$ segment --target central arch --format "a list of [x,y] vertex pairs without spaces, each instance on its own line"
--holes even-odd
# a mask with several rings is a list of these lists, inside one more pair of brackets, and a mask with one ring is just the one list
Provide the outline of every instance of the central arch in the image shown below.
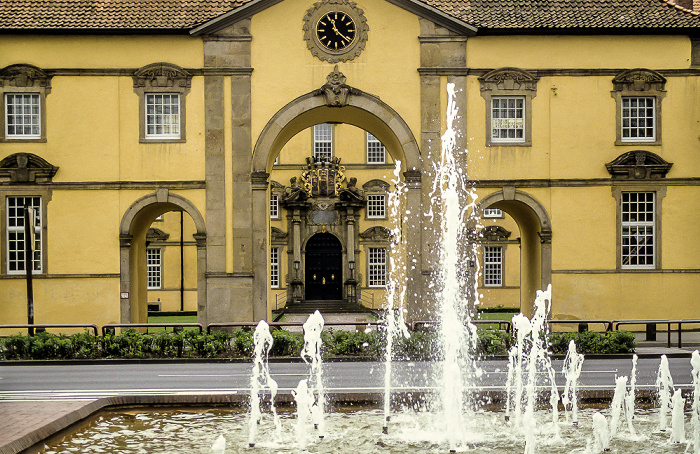
[[[406,240],[412,247],[407,252],[407,260],[417,260],[420,252],[422,220],[419,215],[421,203],[421,158],[418,144],[409,126],[397,112],[378,98],[343,84],[339,88],[342,92],[340,99],[324,96],[324,89],[312,91],[291,101],[271,117],[259,135],[253,150],[251,174],[253,241],[253,270],[254,274],[253,305],[254,318],[258,319],[269,313],[267,306],[267,257],[269,253],[269,220],[267,216],[269,173],[276,158],[286,143],[299,132],[320,123],[346,123],[365,130],[381,141],[392,158],[401,162],[402,172],[407,183],[406,205],[415,218],[406,223]],[[420,294],[420,270],[415,267],[409,272],[407,290],[409,294]],[[290,260],[299,261],[301,250],[295,250]]]

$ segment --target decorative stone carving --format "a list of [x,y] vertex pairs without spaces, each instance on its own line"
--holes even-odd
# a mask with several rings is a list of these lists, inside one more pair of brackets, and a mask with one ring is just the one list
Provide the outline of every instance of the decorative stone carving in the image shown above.
[[286,243],[286,241],[288,234],[280,229],[275,227],[271,227],[271,242],[276,244],[279,243]]
[[47,93],[51,87],[51,77],[41,69],[31,65],[18,64],[5,67],[0,72],[0,86],[8,87],[29,88],[45,88]]
[[361,91],[346,84],[346,77],[338,70],[338,66],[336,65],[331,73],[327,77],[327,82],[319,89],[312,93],[316,96],[323,96],[326,106],[331,107],[342,107],[347,105],[349,95],[354,94],[361,94]]
[[146,235],[146,240],[147,244],[151,242],[158,241],[166,241],[170,235],[157,228],[148,228]]
[[313,157],[306,157],[307,169],[302,174],[301,178],[303,187],[309,197],[334,197],[338,195],[341,185],[345,178],[344,172],[345,168],[341,166],[339,157],[334,157],[329,160],[326,159],[318,160]]
[[133,74],[134,88],[168,88],[179,87],[185,89],[189,89],[191,85],[191,81],[192,75],[188,72],[176,65],[167,63],[155,63],[142,67]]
[[350,202],[363,203],[365,199],[363,191],[356,187],[357,179],[358,178],[352,177],[347,181],[347,187],[339,191],[339,199],[344,202]]
[[290,185],[284,189],[284,194],[282,198],[283,203],[298,202],[302,202],[307,200],[308,196],[306,191],[302,187],[300,183],[298,182],[297,177],[292,177],[290,180]]
[[390,232],[387,228],[380,226],[373,226],[358,235],[364,240],[379,242],[388,242],[391,236]]
[[613,78],[614,91],[664,91],[666,80],[662,75],[655,71],[641,68],[637,68],[624,71]]
[[365,192],[386,192],[390,189],[391,185],[383,180],[378,179],[374,179],[365,183],[362,187]]
[[511,232],[500,226],[491,225],[486,227],[482,230],[480,235],[483,240],[490,241],[505,241],[508,239],[512,232]]
[[496,69],[491,71],[478,79],[481,82],[481,91],[506,90],[527,90],[536,92],[537,84],[539,78],[522,69],[510,67]]
[[15,183],[42,183],[51,182],[53,177],[59,168],[52,165],[42,158],[36,155],[29,153],[16,153],[6,157],[0,161],[0,181]]
[[606,164],[606,168],[614,179],[659,179],[664,178],[674,164],[666,161],[659,156],[651,152],[644,150],[635,150],[623,154],[611,162]]

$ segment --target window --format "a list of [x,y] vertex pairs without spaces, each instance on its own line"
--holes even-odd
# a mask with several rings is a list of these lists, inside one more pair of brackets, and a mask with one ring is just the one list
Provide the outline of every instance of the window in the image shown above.
[[483,278],[485,287],[501,287],[503,284],[503,248],[500,246],[484,246],[484,263]]
[[523,70],[516,68],[500,68],[492,71],[479,78],[482,96],[486,102],[486,146],[532,146],[532,99],[536,97],[538,78]]
[[38,93],[13,93],[5,95],[5,137],[8,139],[36,139],[41,137],[40,97]]
[[318,160],[326,159],[330,160],[333,155],[333,129],[331,124],[326,123],[322,124],[314,125],[314,157]]
[[655,264],[655,192],[622,192],[621,197],[621,268],[654,268]]
[[146,121],[146,139],[180,139],[180,96],[177,94],[152,94],[150,93],[146,95],[145,109]]
[[666,79],[657,72],[645,69],[635,69],[624,71],[613,78],[613,90],[610,95],[616,100],[616,145],[647,144],[661,145],[661,101],[666,96],[665,85]]
[[525,142],[525,126],[524,122],[525,114],[525,96],[519,96],[517,97],[493,97],[491,100],[492,105],[491,118],[491,142]]
[[42,273],[42,208],[41,197],[33,196],[12,196],[7,198],[7,270],[8,274],[21,274],[26,272],[25,263],[25,255],[26,251],[25,238],[25,218],[24,207],[27,206],[34,208],[35,217],[34,222],[33,274]]
[[32,65],[16,64],[0,69],[0,99],[2,103],[1,132],[0,141],[35,141],[43,142],[46,138],[46,117],[45,110],[46,96],[51,92],[51,77],[41,69]]
[[622,97],[622,111],[621,115],[622,119],[621,141],[625,142],[630,141],[634,142],[645,141],[655,141],[655,97]]
[[271,288],[280,288],[280,271],[279,252],[279,248],[273,247],[271,248],[270,263],[270,284]]
[[155,63],[143,67],[135,71],[132,77],[134,91],[139,97],[139,140],[144,143],[165,142],[185,142],[186,136],[186,97],[190,90],[192,74],[176,65],[165,63]]
[[386,285],[386,275],[387,271],[386,260],[386,248],[378,248],[370,247],[368,250],[368,283],[369,287],[382,287]]
[[273,219],[279,219],[280,215],[279,210],[279,196],[277,195],[271,195],[270,198],[270,218]]
[[368,194],[367,197],[367,219],[382,219],[386,218],[386,196],[383,194]]
[[368,132],[366,134],[366,157],[367,163],[372,164],[385,164],[385,148],[381,142],[378,139]]
[[162,289],[162,250],[159,248],[147,248],[147,289]]
[[495,209],[488,208],[484,209],[484,218],[502,218],[503,214],[502,210],[498,209]]

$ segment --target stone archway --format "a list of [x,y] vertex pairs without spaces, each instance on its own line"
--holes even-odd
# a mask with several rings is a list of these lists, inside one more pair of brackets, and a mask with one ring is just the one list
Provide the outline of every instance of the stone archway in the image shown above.
[[[407,184],[406,204],[414,219],[405,223],[407,243],[414,246],[407,251],[407,263],[418,259],[420,253],[422,220],[419,215],[421,203],[421,158],[418,144],[409,126],[397,112],[378,98],[345,84],[345,77],[336,68],[327,78],[328,82],[319,89],[298,97],[279,110],[266,124],[256,142],[252,158],[251,179],[253,251],[252,256],[254,281],[253,296],[253,320],[267,318],[267,285],[268,224],[267,213],[269,172],[276,157],[287,142],[297,133],[316,124],[330,122],[350,124],[369,132],[382,142],[391,156],[402,163],[403,174]],[[413,267],[408,275],[407,290],[409,294],[423,294],[419,288],[421,280],[419,267]],[[295,250],[291,260],[300,260],[300,251]]]
[[120,249],[120,281],[121,303],[120,307],[121,323],[145,322],[147,318],[147,313],[144,276],[140,276],[139,272],[143,268],[141,261],[145,260],[145,238],[148,227],[155,217],[169,211],[184,211],[192,218],[196,231],[194,235],[197,249],[197,310],[199,323],[207,324],[206,284],[205,280],[206,262],[206,232],[204,220],[198,209],[188,200],[165,189],[159,189],[155,193],[142,197],[136,201],[127,209],[122,218],[119,231]]
[[521,232],[521,309],[528,315],[532,315],[532,306],[538,289],[546,289],[551,282],[552,270],[552,255],[551,246],[552,230],[549,216],[543,205],[532,196],[513,187],[507,187],[500,191],[486,196],[476,207],[481,216],[485,208],[498,208],[510,214],[518,225]]

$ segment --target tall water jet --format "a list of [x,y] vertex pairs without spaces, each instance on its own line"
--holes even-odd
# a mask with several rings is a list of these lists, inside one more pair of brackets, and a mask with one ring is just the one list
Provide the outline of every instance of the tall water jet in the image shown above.
[[404,212],[401,208],[404,195],[407,189],[405,183],[400,179],[401,169],[401,161],[396,160],[394,169],[393,188],[388,197],[389,214],[392,221],[392,226],[390,238],[389,259],[389,278],[387,284],[387,298],[385,312],[384,328],[386,332],[385,369],[384,378],[384,416],[383,433],[388,434],[388,424],[390,420],[391,400],[392,363],[394,342],[399,335],[410,337],[405,321],[405,296],[406,286],[401,284],[405,281],[406,264],[404,260],[405,254],[405,248],[402,230],[404,218]]
[[628,429],[630,433],[635,436],[636,432],[633,425],[633,421],[635,412],[636,386],[636,369],[638,356],[634,353],[632,360],[632,368],[630,378],[630,383],[628,391],[625,397],[625,412],[627,420]]
[[605,451],[605,452],[610,451],[609,444],[610,440],[607,421],[604,415],[599,412],[594,413],[592,418],[594,441],[595,448],[598,452]]
[[700,353],[696,349],[692,354],[691,360],[693,384],[693,397],[691,409],[691,418],[693,430],[693,445],[695,454],[700,454]]
[[671,391],[673,387],[673,380],[671,376],[667,356],[662,354],[659,368],[657,374],[656,386],[660,403],[659,414],[659,430],[663,432],[667,427],[667,416],[671,411]]
[[313,314],[311,314],[303,325],[304,333],[304,345],[301,353],[301,357],[305,362],[311,366],[307,390],[310,402],[310,406],[309,410],[314,423],[314,427],[319,431],[319,437],[323,438],[325,434],[324,419],[325,393],[322,376],[322,360],[321,356],[322,340],[321,335],[324,325],[324,319],[317,309]]
[[265,321],[261,320],[258,324],[254,332],[253,338],[254,348],[254,357],[252,374],[251,378],[249,431],[248,440],[250,447],[254,447],[258,428],[262,421],[262,410],[263,396],[266,389],[269,390],[270,396],[269,402],[274,424],[275,426],[277,439],[281,438],[281,424],[276,411],[275,402],[278,387],[276,382],[270,375],[268,360],[268,356],[273,343],[273,338],[269,330],[269,326]]
[[581,373],[584,360],[584,355],[577,352],[574,340],[572,339],[569,344],[569,347],[564,362],[562,372],[564,374],[566,381],[562,399],[567,419],[569,418],[569,410],[571,413],[571,419],[574,426],[578,426],[578,380]]
[[684,409],[685,403],[682,394],[681,389],[676,389],[673,394],[672,401],[672,423],[671,432],[669,440],[672,443],[678,443],[685,442],[685,430]]
[[627,376],[622,376],[617,378],[616,379],[616,385],[611,405],[610,438],[615,437],[618,431],[621,416],[624,410],[624,397],[626,393],[627,381]]
[[306,447],[309,423],[313,421],[311,410],[312,400],[309,395],[309,391],[306,379],[301,379],[297,386],[292,392],[297,408],[295,430],[299,449],[304,450]]
[[[446,131],[443,135],[440,160],[435,169],[432,205],[440,208],[440,247],[438,259],[439,268],[436,283],[436,298],[440,305],[440,329],[441,363],[437,379],[440,397],[442,425],[450,451],[455,451],[465,440],[465,411],[467,407],[466,382],[478,372],[473,353],[477,342],[476,329],[471,322],[478,299],[477,285],[474,279],[468,295],[464,295],[465,279],[470,262],[477,266],[475,242],[471,242],[472,251],[465,251],[466,224],[477,224],[476,194],[473,190],[468,194],[469,203],[462,207],[460,202],[465,192],[463,171],[457,164],[456,131],[453,127],[458,111],[456,105],[454,84],[447,84],[447,93]],[[472,253],[470,258],[465,257],[465,253]],[[471,219],[465,219],[469,211]]]

